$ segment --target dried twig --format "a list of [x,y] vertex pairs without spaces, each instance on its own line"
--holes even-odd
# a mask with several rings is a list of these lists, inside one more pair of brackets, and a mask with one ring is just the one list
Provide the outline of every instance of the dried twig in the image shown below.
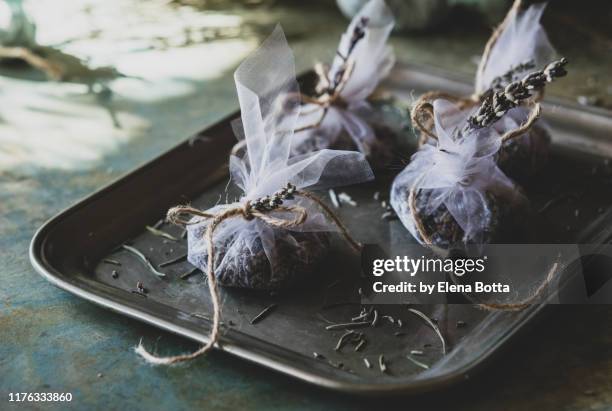
[[133,254],[139,258],[147,267],[151,272],[157,276],[162,278],[166,276],[167,275],[157,270],[144,254],[137,249],[131,246],[123,244],[121,248]]
[[491,90],[486,93],[483,101],[475,114],[468,118],[468,128],[477,129],[491,126],[507,113],[511,109],[517,107],[522,101],[531,97],[533,92],[542,90],[546,84],[554,80],[567,74],[565,67],[567,60],[563,58],[547,65],[543,70],[530,73],[521,80],[510,83],[503,90],[495,91]]
[[269,315],[277,306],[277,304],[273,303],[265,308],[250,321],[250,324],[254,325],[255,324],[259,322]]
[[414,314],[421,318],[424,321],[433,329],[439,338],[441,342],[442,346],[442,353],[446,355],[446,343],[444,338],[438,326],[426,315],[422,312],[418,310],[409,307],[409,311]]

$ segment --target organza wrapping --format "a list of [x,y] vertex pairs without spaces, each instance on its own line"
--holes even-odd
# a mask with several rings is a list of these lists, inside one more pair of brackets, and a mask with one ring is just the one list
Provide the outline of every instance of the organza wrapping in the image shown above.
[[[347,30],[341,37],[338,50],[343,56],[347,56],[353,32],[363,17],[368,19],[364,37],[357,44],[351,54],[351,59],[354,63],[354,68],[339,96],[345,106],[331,105],[320,126],[296,133],[293,146],[295,152],[300,153],[332,147],[344,130],[348,134],[359,151],[368,155],[372,145],[376,143],[376,135],[369,123],[374,115],[372,107],[366,100],[376,88],[381,80],[387,76],[395,62],[393,51],[386,43],[394,24],[393,15],[383,0],[370,0],[352,20]],[[317,123],[325,110],[317,104],[305,104],[298,120],[298,128],[309,126]],[[342,69],[344,60],[336,54],[327,77],[332,80],[338,71]]]
[[478,243],[482,240],[491,220],[491,211],[486,196],[488,192],[494,193],[512,203],[524,201],[516,186],[497,166],[494,158],[500,147],[501,141],[498,133],[493,127],[466,131],[463,127],[465,120],[470,113],[459,109],[453,104],[444,100],[436,100],[433,105],[435,130],[438,140],[437,145],[425,144],[412,156],[410,164],[396,177],[392,185],[390,202],[402,222],[420,244],[423,240],[417,231],[413,216],[407,203],[408,193],[412,188],[419,190],[431,190],[429,201],[418,211],[425,214],[434,213],[443,204],[464,232],[464,242]]
[[[232,181],[242,190],[243,194],[238,203],[218,205],[206,211],[214,215],[225,209],[243,205],[247,201],[270,195],[282,188],[289,182],[295,185],[298,190],[320,188],[357,183],[373,179],[373,174],[363,154],[350,151],[324,150],[297,157],[290,158],[290,145],[296,120],[299,114],[299,105],[295,98],[299,90],[295,77],[294,59],[281,27],[277,26],[269,38],[239,66],[234,76],[241,110],[241,123],[234,126],[242,129],[238,134],[246,139],[246,152],[243,159],[231,155],[229,167]],[[214,232],[215,247],[223,250],[222,258],[215,262],[215,273],[218,277],[227,268],[243,273],[245,262],[263,247],[274,277],[279,258],[300,258],[304,250],[294,249],[292,255],[279,256],[274,250],[278,240],[298,248],[300,243],[291,232],[326,232],[335,230],[335,226],[329,223],[318,206],[310,200],[297,196],[294,200],[286,201],[283,205],[297,204],[307,210],[307,219],[303,224],[290,229],[274,228],[256,218],[249,220],[239,217],[228,219],[222,222]],[[188,261],[205,271],[207,266],[207,241],[204,235],[210,219],[199,221],[197,216],[188,227]],[[272,216],[290,219],[295,217],[282,212],[272,212]],[[240,283],[248,286],[248,279],[242,279]]]
[[[532,5],[523,11],[512,10],[508,22],[492,48],[483,70],[476,73],[475,90],[479,95],[491,88],[494,79],[503,75],[516,66],[530,61],[534,63],[536,68],[542,68],[552,60],[556,53],[550,42],[546,33],[540,22],[546,3]],[[516,73],[518,74],[512,81],[520,79],[527,71]]]

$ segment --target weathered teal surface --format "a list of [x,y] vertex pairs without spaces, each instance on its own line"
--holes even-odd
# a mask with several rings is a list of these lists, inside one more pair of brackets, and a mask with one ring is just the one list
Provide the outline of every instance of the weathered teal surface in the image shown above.
[[[232,72],[238,62],[258,41],[247,33],[230,40],[213,41],[201,49],[188,45],[181,48],[183,54],[149,56],[141,74],[126,51],[120,63],[129,73],[151,79],[145,87],[133,80],[118,86],[112,103],[123,129],[115,130],[107,111],[80,85],[49,84],[31,72],[2,71],[34,80],[1,77],[0,106],[0,409],[156,409],[281,410],[426,409],[485,410],[497,409],[548,410],[612,409],[612,307],[560,307],[559,312],[545,320],[505,351],[491,367],[451,390],[418,397],[367,400],[328,393],[218,352],[184,366],[154,368],[143,363],[131,350],[141,338],[164,354],[194,350],[195,344],[94,306],[50,285],[31,269],[26,250],[34,231],[49,217],[124,173],[159,154],[237,107]],[[269,13],[264,10],[227,10],[225,14],[248,15],[252,26],[266,33],[275,19],[281,19],[298,56],[298,66],[306,68],[319,56],[329,56],[344,23],[335,11],[281,8]],[[400,60],[432,63],[469,73],[474,67],[470,57],[479,53],[487,31],[455,29],[441,35],[394,39]],[[575,79],[556,92],[565,95],[590,87],[603,102],[609,100],[609,47],[602,58],[592,58],[603,49],[589,42],[587,47],[567,41],[558,47],[575,63]],[[69,405],[8,404],[8,392],[72,392],[74,401]],[[210,58],[211,71],[201,75],[191,70],[162,70],[178,60]],[[226,50],[213,59],[206,52]],[[162,68],[152,71],[153,64]],[[83,127],[72,126],[82,121]]]

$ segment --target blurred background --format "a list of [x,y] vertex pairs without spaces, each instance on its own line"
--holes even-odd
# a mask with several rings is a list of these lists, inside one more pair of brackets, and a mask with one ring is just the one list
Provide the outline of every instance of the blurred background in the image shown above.
[[[131,165],[162,151],[237,107],[231,75],[236,65],[266,37],[277,22],[281,22],[296,55],[299,70],[305,70],[317,61],[329,61],[349,19],[366,0],[320,0],[307,2],[286,0],[64,0],[60,3],[52,0],[0,0],[0,172],[13,171],[26,174],[41,167],[64,169],[89,167],[132,140],[141,139],[143,144],[131,145],[136,153],[123,152],[120,157]],[[507,0],[387,0],[397,16],[397,28],[392,40],[399,62],[437,66],[470,79],[492,27],[503,18],[511,2]],[[612,87],[609,76],[612,59],[612,4],[608,1],[555,1],[549,5],[544,21],[554,45],[571,63],[571,77],[550,87],[552,93],[586,105],[612,108]],[[118,159],[112,163],[124,170],[123,162]]]

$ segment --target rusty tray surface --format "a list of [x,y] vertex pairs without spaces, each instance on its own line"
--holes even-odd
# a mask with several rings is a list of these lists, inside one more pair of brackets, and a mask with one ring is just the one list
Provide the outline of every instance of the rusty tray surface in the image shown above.
[[[308,382],[344,392],[372,394],[431,390],[465,378],[479,366],[483,365],[514,335],[543,311],[543,306],[535,305],[519,312],[486,312],[465,304],[419,306],[420,310],[436,320],[446,339],[448,354],[442,355],[440,341],[429,326],[402,306],[380,306],[381,313],[402,320],[402,327],[383,320],[379,326],[362,329],[369,343],[358,353],[350,345],[337,352],[333,349],[344,330],[326,331],[328,323],[346,322],[359,312],[359,304],[332,304],[358,300],[356,273],[361,269],[359,260],[339,241],[334,241],[329,257],[307,286],[298,291],[275,296],[238,290],[222,290],[224,328],[219,349]],[[228,154],[235,141],[230,124],[235,113],[57,215],[39,229],[31,243],[30,258],[37,271],[55,285],[92,302],[194,340],[205,342],[208,334],[210,305],[205,276],[200,273],[181,279],[192,268],[186,260],[158,269],[167,275],[164,279],[157,278],[133,255],[118,247],[127,242],[142,251],[154,265],[184,255],[187,249],[186,240],[174,241],[157,236],[144,229],[161,219],[169,207],[189,201],[203,209],[225,199]],[[554,149],[551,163],[537,182],[526,189],[536,208],[562,193],[575,193],[575,200],[556,205],[547,217],[548,242],[571,243],[606,243],[612,234],[612,168],[605,159],[612,156],[612,120],[607,112],[549,100],[544,107],[545,117],[552,129]],[[356,238],[365,243],[415,242],[399,222],[380,219],[383,209],[372,197],[375,191],[387,193],[391,177],[387,174],[376,182],[342,189],[358,201],[359,207],[341,207],[338,212]],[[464,94],[470,91],[469,82],[428,68],[404,66],[395,70],[385,85],[402,99],[432,89]],[[250,320],[272,302],[278,307],[258,324],[251,324]],[[405,358],[411,350],[423,350],[423,355],[416,358],[430,367],[425,370]],[[182,235],[181,228],[165,224],[160,228],[178,239]],[[381,373],[378,366],[379,354],[384,354],[388,367],[388,373]],[[132,292],[140,280],[148,291],[146,298]],[[366,368],[362,358],[367,357],[373,368]],[[313,352],[322,353],[326,360],[314,358]],[[119,261],[120,267],[103,259]],[[466,324],[457,328],[459,320]]]

